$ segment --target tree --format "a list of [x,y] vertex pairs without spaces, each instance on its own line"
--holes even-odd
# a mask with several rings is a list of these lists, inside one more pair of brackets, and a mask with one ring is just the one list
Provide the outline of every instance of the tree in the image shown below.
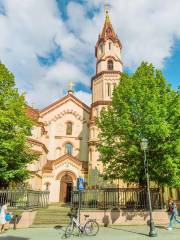
[[26,113],[26,105],[24,95],[19,95],[18,91],[15,87],[14,76],[4,65],[0,63],[0,186],[7,186],[11,182],[21,182],[29,176],[27,168],[27,164],[31,162],[36,156],[30,151],[30,147],[27,143],[27,138],[31,133],[32,122],[28,117]]
[[97,147],[100,153],[100,159],[104,164],[106,168],[104,176],[107,179],[122,179],[126,182],[133,183],[138,183],[144,186],[145,180],[143,161],[144,157],[140,145],[141,138],[146,137],[149,142],[147,156],[149,163],[149,172],[151,180],[160,185],[176,186],[180,186],[180,134],[179,130],[180,108],[180,96],[178,91],[174,91],[164,78],[160,70],[156,70],[152,64],[142,63],[140,67],[132,75],[122,74],[119,84],[113,93],[112,105],[102,111],[97,123],[100,129],[99,140]]

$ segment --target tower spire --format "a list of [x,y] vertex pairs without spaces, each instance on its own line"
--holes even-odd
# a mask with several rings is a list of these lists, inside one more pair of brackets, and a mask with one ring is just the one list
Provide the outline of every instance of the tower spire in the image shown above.
[[107,40],[109,37],[114,39],[114,40],[116,39],[116,35],[112,25],[111,22],[109,15],[110,6],[111,5],[107,3],[107,0],[104,6],[105,14],[105,20],[103,28],[101,33],[100,36],[101,39]]
[[97,58],[97,49],[99,45],[103,42],[105,42],[109,39],[111,39],[113,42],[118,44],[121,50],[122,46],[121,43],[117,36],[117,35],[114,30],[109,16],[110,4],[107,3],[107,0],[106,1],[104,5],[105,17],[105,19],[102,31],[99,35],[98,41],[97,41],[95,49],[95,55]]

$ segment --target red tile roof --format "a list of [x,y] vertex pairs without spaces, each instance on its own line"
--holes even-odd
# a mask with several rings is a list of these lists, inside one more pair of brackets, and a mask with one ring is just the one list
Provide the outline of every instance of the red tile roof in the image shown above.
[[38,109],[34,109],[33,107],[29,106],[27,106],[26,112],[27,110],[27,115],[34,121],[38,121],[39,116],[39,112]]

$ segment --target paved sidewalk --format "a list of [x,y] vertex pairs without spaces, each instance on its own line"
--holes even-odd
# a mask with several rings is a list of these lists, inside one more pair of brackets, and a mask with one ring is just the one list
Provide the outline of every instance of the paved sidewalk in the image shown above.
[[[75,240],[79,239],[82,240],[92,240],[90,239],[99,240],[139,240],[152,239],[148,236],[148,232],[149,230],[148,226],[114,226],[110,227],[101,227],[99,232],[97,236],[95,237],[80,236],[80,237],[75,234],[75,235],[69,238],[69,240],[73,239]],[[13,231],[14,230],[9,230],[9,231],[1,235],[0,236],[0,240],[57,240],[64,239],[64,232],[65,228],[64,227],[62,228],[57,230],[53,228],[32,228]],[[158,233],[158,237],[157,237],[153,239],[161,240],[180,240],[180,224],[176,224],[173,230],[174,231],[168,231],[162,227],[157,227]]]

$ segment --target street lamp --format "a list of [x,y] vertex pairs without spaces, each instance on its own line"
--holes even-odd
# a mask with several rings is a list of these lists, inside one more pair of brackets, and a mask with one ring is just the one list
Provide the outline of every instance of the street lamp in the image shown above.
[[147,182],[147,186],[148,202],[149,207],[150,221],[150,229],[149,236],[152,237],[156,237],[157,235],[157,234],[154,223],[152,213],[151,197],[150,190],[149,176],[148,171],[148,163],[146,157],[146,152],[148,148],[148,140],[146,138],[142,138],[141,141],[141,148],[144,152],[144,166],[146,177]]

